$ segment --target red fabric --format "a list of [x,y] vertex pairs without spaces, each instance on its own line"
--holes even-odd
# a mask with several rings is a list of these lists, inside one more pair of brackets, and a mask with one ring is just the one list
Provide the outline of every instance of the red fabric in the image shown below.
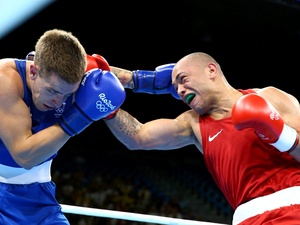
[[[207,167],[213,178],[234,210],[241,204],[258,197],[267,195],[292,186],[300,186],[300,164],[287,153],[282,153],[272,146],[263,142],[254,132],[253,129],[247,129],[240,131],[236,130],[233,125],[230,117],[219,120],[215,120],[209,116],[200,116],[199,118],[204,158]],[[298,224],[300,224],[300,220],[298,217]]]

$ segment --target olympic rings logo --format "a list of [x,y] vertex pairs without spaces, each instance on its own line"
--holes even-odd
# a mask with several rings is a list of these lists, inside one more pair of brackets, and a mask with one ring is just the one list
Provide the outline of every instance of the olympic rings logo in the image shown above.
[[62,108],[57,108],[55,109],[56,113],[61,114],[63,113],[64,109]]
[[108,109],[103,103],[102,105],[102,101],[98,100],[97,102],[96,100],[96,108],[101,112],[107,112],[108,110]]
[[59,118],[64,111],[65,109],[66,102],[63,102],[62,106],[60,108],[56,108],[55,111],[54,116],[58,118],[58,116]]

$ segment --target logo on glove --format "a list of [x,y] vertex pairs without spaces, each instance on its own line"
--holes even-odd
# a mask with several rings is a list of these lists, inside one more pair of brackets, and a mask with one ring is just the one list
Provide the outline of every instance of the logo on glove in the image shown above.
[[96,102],[96,108],[101,112],[106,112],[110,109],[107,108],[110,108],[112,112],[116,107],[117,106],[112,105],[111,100],[108,100],[105,95],[106,94],[102,93],[97,96],[101,99],[97,101]]
[[108,110],[108,108],[103,104],[102,103],[99,99],[96,103],[96,108],[101,112],[107,112]]

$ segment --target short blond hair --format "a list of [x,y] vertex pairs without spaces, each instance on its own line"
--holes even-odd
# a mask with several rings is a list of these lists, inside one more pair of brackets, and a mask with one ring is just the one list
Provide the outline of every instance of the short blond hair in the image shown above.
[[86,53],[84,48],[76,37],[70,32],[65,31],[57,29],[53,29],[45,32],[38,40],[35,46],[35,50],[34,63],[38,66],[41,76],[47,76],[48,72],[53,72],[57,73],[60,77],[62,79],[68,83],[72,84],[76,83],[81,80],[85,72],[87,63],[86,58]]

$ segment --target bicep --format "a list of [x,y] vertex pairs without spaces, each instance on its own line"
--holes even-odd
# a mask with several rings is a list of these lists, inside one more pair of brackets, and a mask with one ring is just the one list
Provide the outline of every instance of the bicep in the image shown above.
[[24,140],[31,135],[31,117],[28,109],[26,105],[20,97],[12,95],[5,96],[0,94],[0,137],[9,150],[12,151],[17,148],[16,146]]
[[189,125],[189,124],[184,121],[178,118],[176,119],[160,119],[149,122],[144,124],[140,130],[139,136],[143,143],[143,147],[147,149],[160,149],[164,150],[173,149],[177,149],[188,145],[193,144],[192,130]]
[[186,121],[189,121],[189,118],[185,118],[184,113],[175,119],[159,119],[144,123],[139,122],[139,121],[127,112],[121,109],[119,109],[114,119],[110,120],[104,120],[115,137],[129,149],[132,150],[149,150],[162,149],[160,150],[176,149],[194,143],[195,139],[193,135],[192,129]]

